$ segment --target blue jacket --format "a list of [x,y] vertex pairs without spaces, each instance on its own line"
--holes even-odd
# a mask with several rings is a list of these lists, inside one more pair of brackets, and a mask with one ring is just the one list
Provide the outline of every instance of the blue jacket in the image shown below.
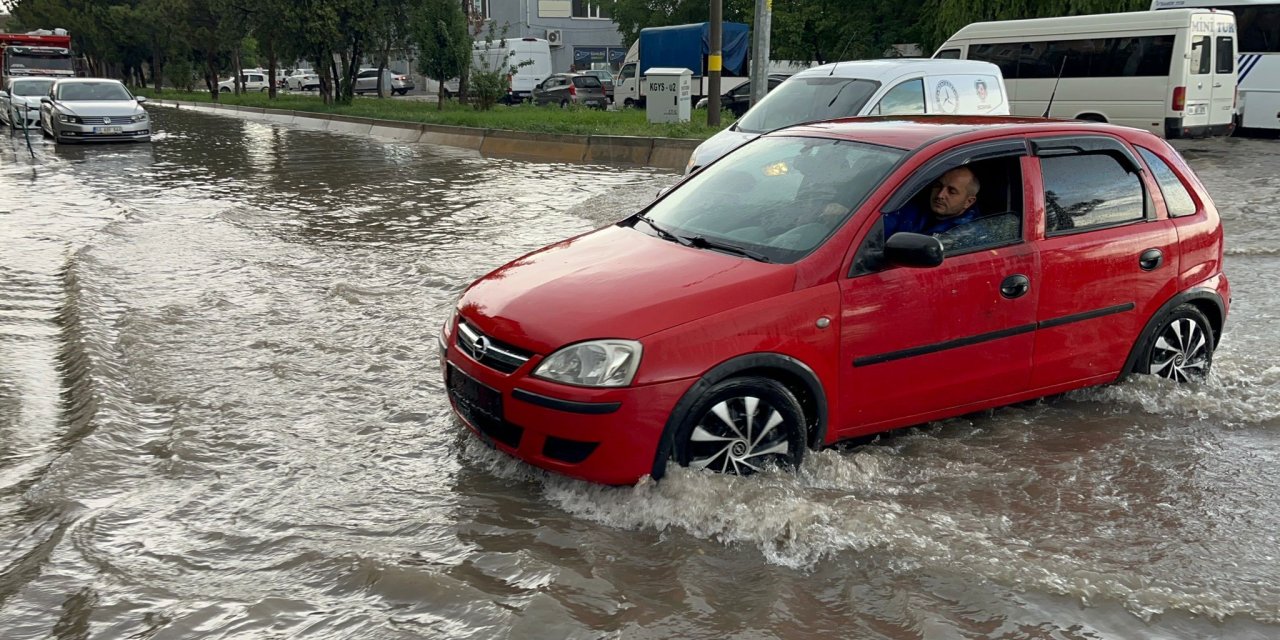
[[901,209],[884,215],[884,237],[887,239],[897,232],[910,232],[931,235],[939,234],[957,226],[973,221],[980,215],[976,204],[961,214],[950,218],[942,219],[936,219],[931,210],[923,208],[915,203],[909,203]]

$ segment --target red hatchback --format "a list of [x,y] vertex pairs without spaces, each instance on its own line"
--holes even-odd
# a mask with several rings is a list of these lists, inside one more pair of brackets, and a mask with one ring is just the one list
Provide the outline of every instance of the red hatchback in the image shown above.
[[1164,141],[1143,131],[1100,124],[1049,120],[921,117],[913,119],[857,119],[799,126],[764,136],[690,176],[642,211],[614,225],[537,250],[481,278],[468,288],[440,336],[444,374],[453,408],[469,427],[491,445],[545,469],[601,483],[630,484],[648,473],[659,478],[670,463],[742,475],[773,465],[795,468],[808,450],[859,436],[1117,380],[1131,371],[1187,381],[1207,376],[1229,303],[1220,220],[1207,191],[1178,153]]

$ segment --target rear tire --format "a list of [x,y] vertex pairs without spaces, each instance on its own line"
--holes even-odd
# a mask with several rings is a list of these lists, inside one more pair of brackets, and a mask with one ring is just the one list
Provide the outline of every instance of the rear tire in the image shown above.
[[775,380],[761,377],[743,377],[725,380],[711,387],[693,405],[675,432],[675,461],[682,466],[738,475],[750,475],[772,464],[795,470],[802,463],[805,450],[806,422],[801,404],[786,387]]
[[1141,351],[1141,358],[1136,367],[1138,372],[1150,374],[1180,382],[1198,382],[1206,379],[1211,368],[1213,352],[1215,348],[1213,329],[1204,313],[1192,304],[1181,304],[1168,312],[1158,321],[1152,325],[1152,330],[1146,338]]

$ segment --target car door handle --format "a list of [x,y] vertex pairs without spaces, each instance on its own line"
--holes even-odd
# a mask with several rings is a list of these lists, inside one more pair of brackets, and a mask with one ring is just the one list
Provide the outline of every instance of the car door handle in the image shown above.
[[1000,291],[1002,296],[1008,299],[1014,299],[1025,295],[1029,290],[1030,286],[1030,282],[1026,275],[1019,274],[1015,274],[1005,278],[1001,284]]
[[1162,265],[1163,261],[1163,254],[1161,250],[1152,248],[1145,251],[1140,255],[1139,262],[1140,268],[1145,271],[1153,271]]
[[1215,83],[1214,85],[1213,83],[1213,88],[1220,88],[1223,86],[1222,83]]

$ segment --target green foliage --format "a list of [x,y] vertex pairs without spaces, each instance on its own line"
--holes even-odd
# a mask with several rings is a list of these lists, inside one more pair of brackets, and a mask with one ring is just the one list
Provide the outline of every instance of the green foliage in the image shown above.
[[448,79],[459,76],[466,71],[471,54],[472,42],[465,15],[456,0],[424,0],[410,16],[411,40],[417,46],[419,71],[429,77],[439,80],[441,85],[439,107],[443,108],[443,84]]
[[476,109],[484,111],[490,110],[506,93],[509,85],[508,77],[517,72],[519,68],[532,64],[532,60],[514,61],[515,52],[502,46],[510,26],[505,24],[499,29],[490,21],[481,46],[476,52],[476,60],[470,71],[471,95]]

